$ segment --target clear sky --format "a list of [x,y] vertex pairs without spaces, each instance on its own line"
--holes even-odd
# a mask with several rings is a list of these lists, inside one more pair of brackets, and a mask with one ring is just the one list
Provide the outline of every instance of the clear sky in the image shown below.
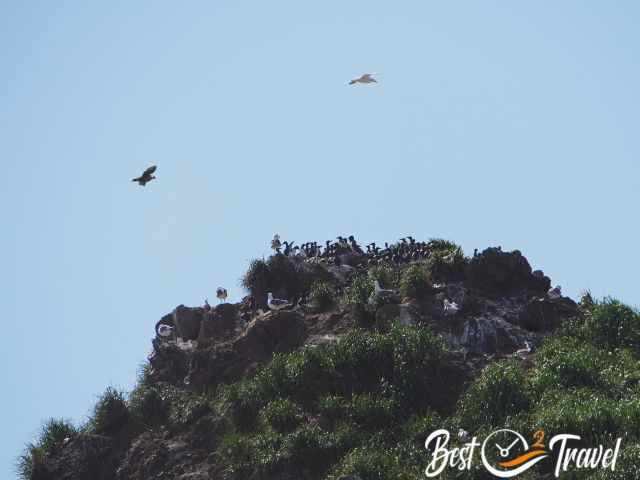
[[[0,352],[3,392],[0,396],[0,478],[13,478],[13,460],[46,418],[63,416],[82,422],[99,393],[109,384],[129,389],[149,350],[155,321],[179,304],[198,305],[222,284],[235,302],[243,293],[237,282],[251,259],[267,254],[272,234],[300,242],[353,234],[362,241],[394,241],[401,236],[444,237],[460,243],[467,252],[493,245],[519,249],[574,297],[586,287],[599,296],[612,294],[633,305],[640,305],[637,274],[640,270],[639,169],[640,3],[629,1],[446,2],[332,1],[314,2],[176,1],[5,1],[0,2],[0,206],[5,235],[0,236],[0,295],[5,343]],[[158,164],[157,180],[142,189],[129,180],[151,164]],[[348,80],[365,72],[380,73],[377,86],[347,86]]]

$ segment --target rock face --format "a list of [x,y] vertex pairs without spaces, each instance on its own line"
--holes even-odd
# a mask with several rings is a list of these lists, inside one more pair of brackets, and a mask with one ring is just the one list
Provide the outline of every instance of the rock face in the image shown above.
[[534,275],[528,261],[519,251],[505,252],[498,248],[488,248],[469,262],[466,269],[466,282],[471,287],[492,294],[511,294],[523,292],[540,295],[544,295],[550,287],[550,280],[545,276]]
[[248,325],[247,329],[234,344],[234,348],[238,353],[255,361],[263,361],[271,357],[272,353],[286,353],[294,350],[303,344],[306,337],[306,330],[304,320],[300,313],[289,311],[274,311],[255,319]]
[[521,312],[519,318],[519,325],[525,329],[535,332],[545,332],[552,331],[559,327],[564,320],[578,315],[578,307],[576,303],[567,298],[563,298],[552,300],[541,298],[534,298],[529,301]]
[[420,320],[421,316],[418,308],[408,303],[398,304],[391,303],[382,306],[376,310],[375,319],[375,323],[377,328],[382,331],[388,330],[392,324],[396,322],[402,325],[416,325]]
[[202,309],[187,307],[183,305],[179,305],[173,312],[173,321],[177,331],[177,335],[184,340],[193,340],[197,339],[200,331],[203,314]]

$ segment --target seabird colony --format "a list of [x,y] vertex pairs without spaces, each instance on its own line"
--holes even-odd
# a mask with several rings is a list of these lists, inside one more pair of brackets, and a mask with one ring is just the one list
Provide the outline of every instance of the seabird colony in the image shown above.
[[383,249],[373,242],[363,247],[357,243],[353,235],[346,237],[338,236],[335,241],[327,240],[323,245],[316,242],[309,242],[297,245],[292,241],[281,241],[280,236],[276,234],[271,242],[271,247],[275,253],[291,257],[299,258],[307,262],[313,262],[339,265],[343,262],[341,257],[348,256],[359,266],[370,266],[387,263],[401,264],[429,258],[436,246],[434,242],[417,242],[413,237],[409,236],[400,239],[398,243],[391,245],[385,243]]

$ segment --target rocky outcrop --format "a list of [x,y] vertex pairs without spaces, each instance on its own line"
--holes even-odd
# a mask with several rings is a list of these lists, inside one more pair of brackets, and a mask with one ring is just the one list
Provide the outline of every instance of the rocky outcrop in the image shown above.
[[489,294],[498,295],[511,295],[519,293],[528,293],[534,295],[544,295],[550,287],[550,279],[541,274],[534,275],[527,259],[517,250],[510,252],[504,252],[499,248],[488,248],[478,255],[471,259],[466,268],[465,276],[467,285],[471,287]]
[[[150,358],[151,369],[147,381],[154,385],[169,386],[184,395],[201,398],[215,390],[225,392],[230,384],[253,374],[259,366],[268,363],[275,354],[292,352],[303,347],[318,349],[338,344],[354,327],[387,332],[393,324],[427,326],[440,335],[449,347],[438,366],[438,377],[447,379],[425,392],[424,403],[442,412],[451,409],[470,380],[491,358],[511,356],[527,342],[537,345],[544,336],[558,328],[564,321],[580,314],[577,305],[567,297],[549,298],[550,279],[540,271],[533,271],[526,258],[519,252],[503,252],[498,248],[490,248],[468,261],[453,254],[439,260],[438,282],[419,298],[401,298],[396,294],[373,296],[373,302],[362,301],[347,305],[340,301],[331,302],[322,312],[303,302],[289,310],[262,312],[261,300],[251,295],[238,304],[221,304],[210,310],[180,305],[158,322],[175,327],[175,336],[153,339],[154,351]],[[82,479],[107,480],[177,479],[188,480],[221,479],[220,459],[212,456],[223,436],[225,420],[223,411],[205,402],[198,408],[179,412],[180,425],[168,424],[131,431],[121,425],[107,436],[80,434],[49,455],[34,480]],[[340,254],[338,264],[307,263],[300,259],[292,260],[293,277],[326,281],[340,294],[356,275],[368,274],[359,257]],[[300,291],[299,281],[295,286],[281,285],[282,291]],[[445,301],[460,307],[454,312],[444,310]]]
[[184,340],[196,340],[200,332],[201,324],[203,316],[203,310],[199,308],[190,308],[180,304],[173,312],[173,324],[175,325],[178,337],[180,337]]
[[244,333],[234,342],[234,350],[240,355],[260,363],[268,359],[275,353],[286,353],[294,350],[303,344],[306,337],[306,330],[303,317],[300,313],[291,311],[277,311],[260,316],[251,322]]

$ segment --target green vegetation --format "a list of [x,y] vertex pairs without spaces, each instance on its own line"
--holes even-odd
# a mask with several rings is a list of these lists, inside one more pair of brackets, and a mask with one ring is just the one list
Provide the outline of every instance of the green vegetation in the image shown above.
[[292,431],[300,424],[302,419],[301,410],[295,403],[287,399],[276,399],[267,404],[262,412],[265,422],[275,431],[279,433],[284,433]]
[[317,265],[292,261],[289,257],[280,254],[271,256],[266,260],[253,260],[241,281],[242,286],[252,295],[261,302],[266,301],[266,297],[269,291],[279,298],[295,299],[309,293],[314,283],[325,283],[328,287],[332,281],[330,274],[323,268]]
[[[498,428],[512,427],[527,436],[542,427],[549,438],[559,432],[581,435],[586,445],[612,445],[617,437],[624,437],[616,472],[595,470],[566,477],[612,480],[640,477],[640,317],[635,310],[609,297],[599,302],[591,298],[581,304],[583,318],[566,322],[558,332],[544,341],[526,363],[516,358],[489,363],[471,382],[461,396],[451,395],[452,408],[443,408],[435,397],[452,378],[447,375],[448,354],[441,339],[425,327],[395,325],[384,333],[355,328],[335,344],[304,348],[289,354],[278,354],[252,376],[208,394],[187,391],[165,382],[149,383],[147,368],[142,370],[137,387],[128,396],[110,386],[98,400],[85,431],[114,436],[127,421],[136,428],[155,429],[161,425],[173,431],[194,427],[202,417],[223,417],[227,422],[210,434],[212,450],[226,480],[253,478],[306,478],[316,480],[336,480],[343,475],[359,475],[363,480],[420,479],[429,459],[423,445],[426,436],[438,428],[463,429],[481,437]],[[424,295],[431,279],[433,262],[394,270],[381,266],[371,274],[357,274],[342,295],[342,301],[366,308],[375,277],[393,289],[399,287],[405,297]],[[57,450],[65,438],[79,434],[71,424],[63,420],[49,420],[34,443],[28,445],[18,460],[17,470],[22,479],[34,480],[45,456]],[[272,280],[280,275],[308,275],[275,263],[258,261],[253,264],[247,281],[256,288],[273,288]],[[458,247],[445,241],[433,241],[442,258],[461,255]],[[314,298],[324,295],[334,287],[322,281],[308,285]],[[537,466],[521,478],[537,479],[544,466]],[[471,470],[466,478],[484,478],[482,470]],[[458,478],[453,468],[442,479]],[[273,267],[280,273],[271,278]]]
[[[394,429],[397,421],[430,412],[430,393],[441,380],[438,371],[445,353],[441,340],[425,328],[395,326],[385,334],[357,330],[350,333],[338,344],[304,349],[287,355],[277,355],[269,365],[259,371],[255,376],[228,387],[223,392],[224,404],[234,420],[235,433],[229,433],[222,446],[235,454],[227,457],[229,478],[247,478],[248,473],[262,475],[279,471],[323,471],[353,448],[364,445],[371,435],[386,429]],[[301,417],[315,419],[314,423],[301,422]],[[254,452],[254,456],[247,456],[247,447]]]
[[400,281],[400,293],[402,297],[415,298],[420,298],[428,294],[431,289],[431,279],[428,271],[422,264],[414,263],[407,267],[403,272]]
[[[292,472],[308,475],[312,478],[332,480],[344,475],[358,474],[363,480],[420,478],[428,459],[422,445],[427,435],[437,428],[464,429],[481,436],[497,428],[512,427],[527,435],[542,427],[549,436],[566,432],[581,435],[588,444],[612,444],[616,436],[624,436],[620,471],[628,475],[636,475],[640,432],[640,365],[635,346],[626,340],[626,335],[634,335],[638,326],[638,313],[614,300],[606,299],[591,306],[584,321],[568,322],[562,331],[546,340],[536,353],[532,366],[526,369],[518,358],[490,363],[476,378],[460,398],[454,412],[434,412],[429,393],[443,380],[438,373],[446,352],[438,338],[424,328],[394,326],[388,334],[354,331],[337,345],[305,350],[277,357],[254,377],[229,388],[229,392],[239,388],[243,395],[226,395],[228,408],[256,412],[250,425],[237,423],[228,440],[249,447],[256,456],[228,457],[228,479]],[[360,301],[367,297],[366,289],[372,277],[360,276],[355,279],[347,294]],[[608,479],[627,478],[622,473],[592,471],[589,478]],[[265,422],[257,422],[257,411],[273,411]],[[614,325],[625,335],[605,334],[606,326]],[[483,478],[481,470],[469,472],[470,478]],[[535,478],[540,471],[534,469],[522,478]],[[399,282],[416,274],[406,272]],[[453,470],[442,478],[455,478]],[[314,421],[298,422],[300,416]],[[324,460],[319,464],[315,462],[320,455]],[[237,415],[238,420],[248,417]]]
[[356,305],[366,305],[374,291],[374,283],[372,278],[368,275],[359,273],[354,278],[350,284],[345,290],[343,300],[345,304]]
[[99,398],[94,408],[93,413],[89,422],[89,429],[96,433],[104,434],[113,432],[122,426],[129,419],[129,410],[123,392],[113,387],[108,387],[105,391]]
[[25,480],[35,477],[38,470],[42,464],[45,454],[52,452],[61,447],[66,438],[71,438],[78,433],[76,427],[71,423],[64,419],[52,419],[46,421],[42,427],[34,443],[27,444],[24,451],[18,458],[16,468],[18,475]]
[[327,308],[333,304],[335,296],[335,289],[329,282],[325,281],[316,281],[311,285],[310,294],[310,298],[311,302],[319,308],[323,310]]

